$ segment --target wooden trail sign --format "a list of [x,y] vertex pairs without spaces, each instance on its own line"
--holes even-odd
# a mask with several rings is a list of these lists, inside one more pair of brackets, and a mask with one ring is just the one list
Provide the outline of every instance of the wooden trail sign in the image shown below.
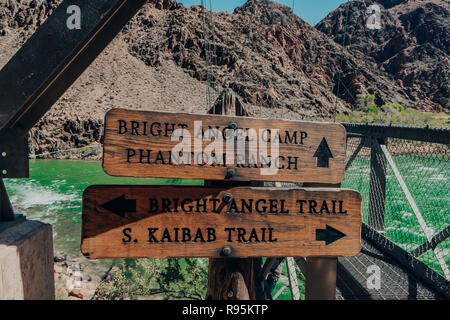
[[87,258],[143,258],[218,257],[322,257],[353,256],[359,253],[361,246],[361,195],[353,190],[325,188],[313,189],[298,189],[239,187],[229,189],[200,187],[106,186],[93,186],[86,189],[83,196],[82,231],[81,251]]
[[[103,168],[109,175],[127,177],[198,179],[211,180],[264,181],[329,183],[336,184],[343,181],[345,172],[346,142],[346,130],[341,124],[330,123],[260,119],[211,115],[182,114],[114,109],[107,113],[105,120],[105,130]],[[228,149],[227,138],[231,129],[235,130],[232,147]],[[218,143],[216,137],[222,139],[222,147],[212,149],[212,143]],[[244,152],[237,153],[238,145],[243,146]],[[171,136],[178,129],[179,136],[175,139]],[[183,143],[183,150],[173,148]],[[195,138],[202,140],[197,145]],[[270,167],[275,170],[269,172]],[[274,149],[277,142],[278,148]]]

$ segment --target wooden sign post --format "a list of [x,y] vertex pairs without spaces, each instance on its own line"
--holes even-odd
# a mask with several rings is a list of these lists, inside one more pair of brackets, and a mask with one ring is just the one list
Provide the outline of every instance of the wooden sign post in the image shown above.
[[[332,188],[301,189],[259,187],[272,181],[301,183],[312,186],[337,186],[345,179],[346,133],[342,125],[334,123],[245,118],[235,105],[236,116],[199,115],[113,109],[105,116],[105,130],[103,164],[104,171],[113,176],[153,178],[205,179],[205,187],[96,186],[88,187],[83,196],[82,253],[89,258],[155,258],[210,257],[207,299],[255,299],[255,277],[262,257],[311,257],[311,263],[332,257],[357,255],[361,247],[361,196],[355,191]],[[219,112],[231,111],[235,98],[226,96],[231,105],[222,105]],[[260,183],[257,188],[249,186]]]
[[295,189],[247,187],[229,188],[128,186],[94,186],[87,189],[83,195],[82,244],[81,249],[83,254],[90,258],[133,258],[228,257],[324,257],[353,256],[359,253],[361,245],[361,196],[356,191],[335,189]]
[[[107,113],[105,120],[105,132],[103,166],[105,172],[113,176],[165,178],[175,178],[236,181],[265,181],[339,183],[344,179],[345,170],[346,140],[345,128],[341,124],[299,121],[290,121],[209,115],[181,114],[115,109]],[[228,130],[234,130],[235,140],[230,149],[227,143]],[[241,159],[237,154],[239,137],[243,143]],[[262,169],[276,168],[274,174],[262,174]],[[213,152],[207,153],[208,148],[214,142],[216,147]],[[175,148],[183,142],[183,149]],[[276,155],[272,148],[276,144]]]

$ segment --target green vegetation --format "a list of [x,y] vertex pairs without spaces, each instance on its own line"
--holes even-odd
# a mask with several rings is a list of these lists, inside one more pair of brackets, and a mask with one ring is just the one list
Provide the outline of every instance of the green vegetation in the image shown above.
[[375,101],[375,95],[371,94],[365,95],[357,95],[357,100],[355,110],[347,114],[339,114],[335,117],[337,122],[364,123],[374,123],[398,125],[416,126],[421,127],[427,126],[436,127],[446,127],[450,126],[450,115],[442,112],[438,113],[422,112],[412,109],[408,109],[397,103],[393,102],[387,103],[380,107],[376,106]]
[[[207,259],[194,258],[192,259],[127,259],[119,260],[104,279],[99,286],[96,293],[96,299],[102,300],[147,299],[182,299],[203,300],[206,294],[208,263]],[[297,276],[301,299],[305,298],[305,277],[297,268]],[[285,288],[278,297],[278,300],[291,300],[289,288]],[[287,279],[279,280],[273,292],[273,296],[282,288]],[[286,278],[287,270],[283,261],[282,277]]]
[[[64,251],[72,256],[81,256],[79,250],[81,230],[81,194],[87,186],[95,184],[186,185],[203,185],[203,181],[184,180],[115,178],[107,176],[103,171],[99,162],[54,160],[30,160],[30,179],[6,179],[5,183],[16,210],[29,218],[53,224],[55,249]],[[127,260],[99,260],[92,268],[100,277],[113,263],[113,267],[101,283],[96,295],[97,299],[204,299],[206,293],[207,271],[207,259],[202,259],[131,259]],[[449,222],[448,209],[449,198],[448,187],[449,176],[448,155],[445,151],[436,152],[428,150],[429,155],[417,155],[413,148],[409,147],[411,154],[393,154],[396,163],[429,228],[438,233]],[[409,252],[427,240],[410,206],[393,174],[392,169],[387,169],[385,230],[388,237]],[[370,159],[368,155],[361,154],[353,163],[347,172],[343,187],[358,190],[363,196],[363,216],[366,223],[368,210]],[[443,274],[431,250],[418,259]],[[439,245],[446,262],[450,264],[450,238]],[[300,294],[304,298],[304,276],[298,272]],[[281,300],[290,299],[289,289],[285,289],[277,299]],[[404,112],[404,108],[400,105],[390,104],[398,113]],[[428,145],[416,142],[416,150],[422,150]],[[282,278],[274,289],[274,295],[282,286]],[[61,293],[57,293],[58,299],[66,296]],[[284,266],[283,273],[287,274]]]
[[203,299],[206,293],[206,285],[208,264],[206,259],[124,259],[111,269],[107,277],[102,282],[98,288],[96,293],[97,299],[104,300],[143,299],[189,299],[198,300]]

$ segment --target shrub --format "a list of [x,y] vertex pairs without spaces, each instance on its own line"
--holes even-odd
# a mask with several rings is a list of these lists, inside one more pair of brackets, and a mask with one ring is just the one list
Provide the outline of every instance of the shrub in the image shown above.
[[390,102],[385,104],[379,108],[374,104],[375,96],[370,94],[366,95],[359,94],[361,95],[357,95],[357,100],[355,110],[348,114],[340,114],[336,115],[336,121],[340,122],[361,123],[378,123],[398,125],[405,125],[422,127],[427,125],[437,127],[446,127],[450,126],[450,116],[445,113],[435,113],[423,112],[416,110],[406,108],[400,104],[395,102]]
[[203,299],[206,293],[207,271],[207,263],[206,259],[123,259],[109,273],[99,286],[96,293],[96,298],[101,300],[105,299],[109,300],[113,299],[118,300],[142,298],[187,299],[193,299],[198,300]]

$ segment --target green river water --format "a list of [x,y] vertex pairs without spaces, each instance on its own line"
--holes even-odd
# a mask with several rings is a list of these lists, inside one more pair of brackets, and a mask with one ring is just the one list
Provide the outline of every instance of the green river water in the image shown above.
[[[100,161],[51,160],[30,160],[30,179],[6,179],[5,183],[15,212],[25,214],[28,218],[52,224],[53,228],[55,250],[63,250],[72,257],[80,259],[94,267],[92,272],[99,276],[111,265],[112,260],[88,261],[80,254],[81,228],[81,200],[83,191],[90,185],[102,184],[181,185],[203,185],[203,181],[172,179],[146,179],[110,177],[103,172]],[[450,224],[449,204],[450,200],[449,184],[450,178],[450,169],[447,158],[435,163],[430,163],[430,158],[406,157],[397,157],[396,162],[427,223],[433,234]],[[391,170],[387,170],[387,177],[385,230],[388,237],[409,251],[423,243],[426,239],[414,215]],[[343,187],[358,190],[363,195],[363,220],[367,221],[369,191],[369,159],[357,159],[347,172]],[[419,258],[424,262],[443,274],[431,250]],[[439,247],[447,264],[450,265],[450,239],[446,239]],[[280,298],[287,298],[283,294]]]
[[5,184],[15,213],[24,214],[27,218],[52,224],[54,237],[54,249],[65,252],[74,259],[81,259],[84,264],[88,264],[94,276],[101,276],[113,261],[107,260],[89,261],[82,256],[80,251],[81,235],[81,217],[82,193],[88,186],[97,184],[116,185],[130,184],[149,185],[203,185],[203,181],[172,179],[154,179],[122,178],[112,177],[105,174],[99,161],[53,160],[41,160],[30,160],[30,179],[6,179]]

